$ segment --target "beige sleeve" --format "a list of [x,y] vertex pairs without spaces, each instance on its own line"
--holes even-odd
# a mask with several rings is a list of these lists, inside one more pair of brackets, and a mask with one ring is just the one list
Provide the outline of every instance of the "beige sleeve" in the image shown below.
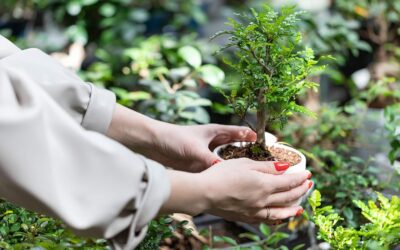
[[0,35],[0,60],[4,62],[4,67],[10,68],[14,68],[20,72],[26,74],[45,91],[77,122],[81,124],[84,128],[105,134],[111,121],[113,111],[115,107],[115,95],[110,91],[97,87],[90,83],[83,82],[74,72],[64,67],[54,59],[41,51],[37,49],[33,49],[21,50],[5,38]]
[[[36,67],[29,69],[24,62],[16,60],[18,56],[28,60],[30,55],[40,59],[41,51],[34,50],[18,52],[0,61],[0,196],[27,208],[59,218],[80,235],[84,235],[112,239],[117,249],[133,249],[144,237],[147,223],[155,217],[161,205],[169,198],[170,184],[163,166],[134,153],[120,144],[99,133],[86,130],[72,118],[59,103],[37,81],[45,80],[48,71],[50,80],[52,65],[39,60]],[[28,68],[21,70],[19,66]],[[98,116],[93,114],[95,120]]]

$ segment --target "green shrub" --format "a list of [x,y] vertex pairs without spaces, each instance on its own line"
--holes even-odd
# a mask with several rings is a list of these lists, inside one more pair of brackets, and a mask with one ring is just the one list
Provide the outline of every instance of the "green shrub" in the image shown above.
[[1,220],[0,225],[0,248],[5,249],[28,249],[36,247],[41,247],[45,249],[78,249],[82,248],[99,249],[109,249],[108,245],[106,240],[98,239],[89,239],[77,237],[58,220],[26,210],[3,200],[0,200],[0,216]]
[[318,238],[328,242],[333,249],[347,249],[351,250],[378,249],[390,249],[400,243],[400,198],[394,195],[390,200],[378,192],[378,202],[369,200],[367,204],[358,200],[353,200],[354,204],[361,210],[361,213],[368,222],[362,225],[358,228],[338,226],[338,222],[344,219],[339,214],[335,213],[332,206],[321,207],[321,195],[318,190],[315,190],[309,200],[313,212],[312,219],[319,229]]

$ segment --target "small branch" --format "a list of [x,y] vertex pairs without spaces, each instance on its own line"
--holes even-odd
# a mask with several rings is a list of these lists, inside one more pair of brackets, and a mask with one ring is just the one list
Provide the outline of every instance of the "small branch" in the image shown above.
[[244,108],[244,112],[236,112],[239,110],[235,108],[232,102],[228,97],[227,100],[231,106],[232,106],[236,114],[238,115],[240,120],[245,123],[249,128],[255,132],[256,132],[256,130],[253,125],[248,122],[246,118],[246,115],[250,106],[250,101],[248,101],[245,110]]
[[266,72],[264,73],[267,73],[271,77],[273,73],[271,69],[269,69],[269,67],[263,63],[261,61],[256,55],[254,50],[248,45],[246,46],[249,48],[248,52],[250,52],[254,59],[263,67]]
[[187,74],[179,83],[175,82],[174,83],[172,89],[175,92],[182,88],[184,86],[183,82],[188,79],[192,77],[194,73],[195,72],[191,72]]
[[254,132],[256,132],[256,131],[255,127],[251,124],[245,119],[244,121],[249,128]]
[[170,94],[174,94],[176,91],[173,89],[171,87],[168,81],[164,76],[164,75],[160,73],[159,75],[158,73],[158,77],[168,93]]

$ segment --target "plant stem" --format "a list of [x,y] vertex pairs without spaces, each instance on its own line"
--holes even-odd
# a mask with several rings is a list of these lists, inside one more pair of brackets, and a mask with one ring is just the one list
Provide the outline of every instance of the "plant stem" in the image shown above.
[[266,103],[265,96],[266,88],[261,88],[258,94],[257,99],[258,104],[257,115],[256,132],[257,130],[257,143],[262,144],[260,145],[265,145],[265,129],[267,124]]

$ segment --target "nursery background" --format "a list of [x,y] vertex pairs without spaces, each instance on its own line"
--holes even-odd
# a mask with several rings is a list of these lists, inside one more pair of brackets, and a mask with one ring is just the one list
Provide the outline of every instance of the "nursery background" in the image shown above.
[[[227,42],[227,37],[221,36],[209,40],[218,31],[230,29],[226,24],[228,18],[241,19],[235,13],[251,13],[250,8],[259,11],[265,3],[278,11],[285,5],[296,5],[296,10],[303,11],[298,25],[302,35],[301,46],[312,49],[316,58],[323,58],[324,69],[312,75],[309,80],[319,83],[318,91],[304,90],[297,102],[314,112],[314,116],[292,115],[285,127],[275,126],[270,129],[279,139],[301,150],[307,156],[307,168],[312,172],[316,190],[304,204],[307,213],[278,226],[254,225],[226,221],[218,217],[204,214],[192,218],[178,213],[151,221],[147,237],[138,249],[209,249],[222,248],[243,249],[344,249],[400,249],[400,91],[400,0],[254,0],[248,1],[224,0],[0,0],[0,33],[23,48],[37,47],[52,55],[65,66],[75,71],[85,80],[113,91],[121,104],[154,118],[176,124],[203,124],[212,123],[246,125],[241,118],[234,114],[232,107],[226,99],[239,80],[239,73],[226,64],[236,53],[235,48],[221,49]],[[106,240],[82,238],[74,235],[58,220],[31,212],[1,199],[0,206],[0,248],[27,249],[110,249]],[[255,122],[255,114],[249,111],[246,115],[249,123]]]

